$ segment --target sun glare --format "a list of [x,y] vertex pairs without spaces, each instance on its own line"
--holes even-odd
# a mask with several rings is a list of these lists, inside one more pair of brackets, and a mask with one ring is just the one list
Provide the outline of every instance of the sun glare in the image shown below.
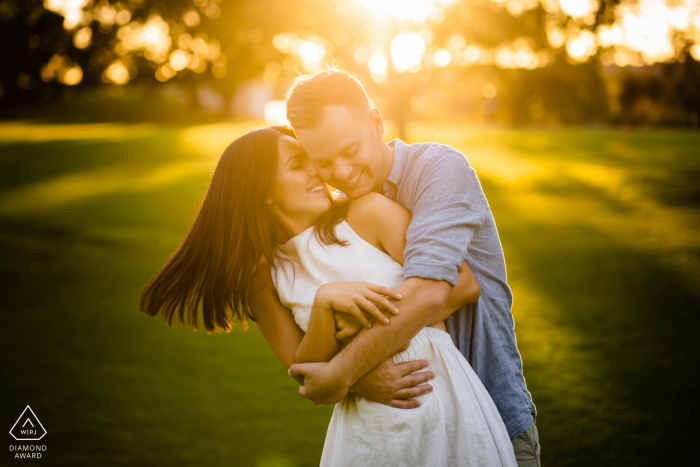
[[[489,0],[497,10],[504,9],[517,18],[540,5],[545,10],[544,23],[548,47],[543,47],[529,35],[507,42],[488,45],[469,42],[457,31],[438,43],[432,36],[433,25],[443,22],[457,0],[345,0],[337,3],[346,14],[352,1],[365,26],[372,29],[360,43],[352,44],[346,31],[337,30],[327,37],[311,33],[279,33],[272,38],[274,47],[291,57],[282,63],[268,63],[265,67],[265,81],[272,82],[298,68],[316,72],[325,63],[341,60],[335,53],[336,48],[352,46],[354,62],[368,69],[375,83],[389,80],[389,66],[398,73],[416,73],[423,67],[467,67],[475,65],[493,65],[502,69],[518,68],[533,69],[551,64],[556,54],[564,52],[574,62],[585,62],[598,55],[604,65],[637,66],[683,59],[686,52],[696,59],[700,59],[700,0],[619,0],[609,21],[596,25],[596,16],[604,0]],[[188,32],[186,28],[201,27],[201,16],[195,8],[189,8],[181,16],[182,26],[153,12],[147,19],[132,18],[131,7],[122,2],[110,3],[91,0],[43,0],[45,8],[64,17],[63,27],[71,33],[73,44],[77,49],[88,50],[99,45],[98,37],[93,37],[92,21],[97,21],[101,30],[117,27],[115,56],[105,63],[102,79],[106,83],[125,84],[137,75],[138,56],[145,58],[155,70],[155,76],[161,83],[191,71],[200,76],[208,70],[219,79],[227,75],[226,57],[221,51],[221,44],[202,31]],[[68,86],[83,82],[83,69],[61,53],[57,53],[41,68],[40,77],[45,82],[56,80]],[[195,0],[204,16],[215,19],[220,13],[219,1]],[[258,44],[262,38],[262,30],[256,29],[250,32],[250,40]],[[260,37],[252,39],[255,30]]]
[[559,0],[561,10],[568,15],[574,17],[584,17],[593,12],[597,11],[599,7],[597,0]]
[[430,19],[434,19],[448,6],[455,2],[455,0],[356,0],[360,5],[381,19],[387,19],[391,17],[401,20],[417,24],[421,24]]
[[328,54],[328,49],[333,47],[330,43],[318,36],[312,35],[306,37],[302,39],[296,34],[291,33],[287,34],[279,34],[274,36],[272,40],[273,46],[282,52],[295,56],[299,62],[301,62],[307,70],[313,70],[321,66],[323,60]]

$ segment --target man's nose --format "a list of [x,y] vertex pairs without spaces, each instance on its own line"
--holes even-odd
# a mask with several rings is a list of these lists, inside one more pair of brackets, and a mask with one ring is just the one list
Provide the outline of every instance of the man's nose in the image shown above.
[[335,178],[339,181],[344,182],[348,179],[352,171],[352,167],[348,164],[340,162],[342,163],[336,163],[334,169],[334,174]]

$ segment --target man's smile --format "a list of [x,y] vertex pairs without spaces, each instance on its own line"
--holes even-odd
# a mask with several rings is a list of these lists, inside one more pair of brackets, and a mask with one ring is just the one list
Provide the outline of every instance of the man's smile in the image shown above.
[[364,169],[361,169],[359,173],[354,177],[351,179],[348,180],[343,184],[347,187],[349,187],[356,183],[359,179],[364,171]]

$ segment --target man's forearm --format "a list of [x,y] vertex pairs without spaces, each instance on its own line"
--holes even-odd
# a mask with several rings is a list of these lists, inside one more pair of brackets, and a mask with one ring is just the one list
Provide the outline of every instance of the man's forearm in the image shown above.
[[384,326],[374,326],[369,329],[364,329],[340,352],[331,361],[331,370],[350,386],[416,335],[420,330],[428,324],[435,315],[442,311],[448,298],[451,287],[448,282],[414,278],[410,278],[395,290],[404,296],[399,304],[400,314],[391,318],[391,324]]

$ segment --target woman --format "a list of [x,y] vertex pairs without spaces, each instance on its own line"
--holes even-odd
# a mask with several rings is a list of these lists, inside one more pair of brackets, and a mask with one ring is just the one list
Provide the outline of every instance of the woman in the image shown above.
[[[180,322],[196,329],[200,306],[206,331],[231,330],[234,315],[244,326],[246,318],[255,321],[263,336],[287,369],[295,362],[329,361],[357,331],[374,323],[389,324],[389,316],[400,312],[388,298],[399,298],[391,290],[403,281],[402,258],[410,215],[403,208],[380,195],[372,194],[351,202],[333,200],[288,127],[269,127],[255,130],[234,141],[222,155],[195,221],[175,253],[143,290],[139,308],[151,317],[161,313],[171,327],[176,313]],[[321,465],[356,465],[516,465],[510,441],[493,401],[447,333],[443,320],[457,308],[478,298],[478,287],[465,264],[445,310],[415,336],[407,350],[393,357],[398,361],[426,358],[434,374],[433,393],[420,396],[420,408],[401,411],[352,394],[336,405],[326,439]]]

